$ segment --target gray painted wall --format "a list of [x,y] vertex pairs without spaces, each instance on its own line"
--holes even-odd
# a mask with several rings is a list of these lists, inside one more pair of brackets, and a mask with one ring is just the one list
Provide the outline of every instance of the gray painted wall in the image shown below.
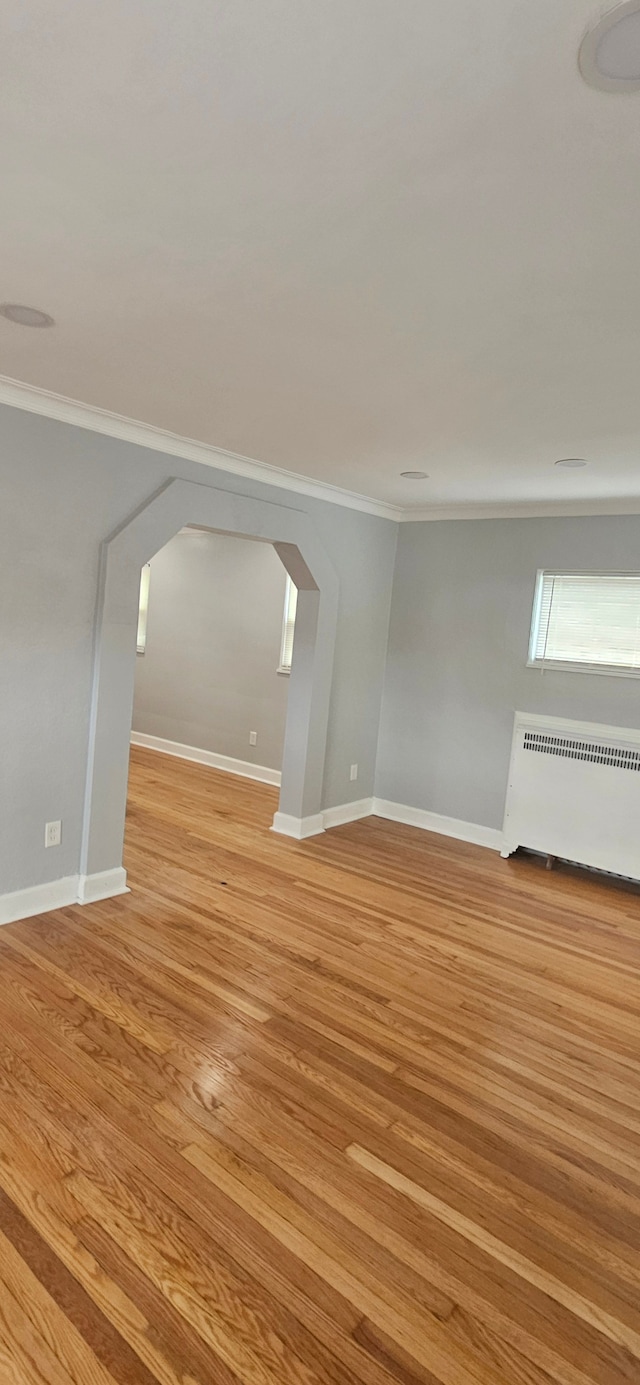
[[398,546],[376,784],[379,797],[498,829],[502,823],[514,715],[515,709],[640,728],[640,681],[628,678],[526,668],[536,569],[640,569],[640,516],[612,517],[432,522],[401,525]]
[[[513,715],[515,708],[640,727],[640,686],[637,680],[526,669],[533,586],[537,567],[640,568],[640,517],[443,522],[400,526],[391,629],[389,615],[398,525],[2,406],[0,417],[0,894],[78,873],[87,758],[93,643],[100,544],[173,476],[232,493],[252,496],[309,513],[340,580],[340,605],[323,796],[325,808],[371,795],[380,729],[376,792],[382,797],[493,827],[501,826]],[[44,823],[62,818],[62,847],[44,851]],[[389,644],[382,721],[380,709],[388,634]],[[359,762],[359,780],[349,782],[349,765]]]
[[[172,477],[181,477],[228,492],[252,496],[309,513],[340,581],[340,605],[322,806],[328,807],[372,794],[397,529],[394,523],[6,407],[0,406],[0,816],[0,894],[78,873],[88,742],[93,640],[100,544]],[[63,836],[61,847],[44,850],[44,823],[62,818]],[[349,764],[360,763],[359,781],[349,782]]]
[[[281,769],[289,678],[276,672],[279,661],[286,578],[282,563],[272,545],[193,529],[176,535],[152,560],[146,654],[137,658],[133,720],[134,730],[276,769]],[[249,745],[249,732],[257,731],[257,746]]]

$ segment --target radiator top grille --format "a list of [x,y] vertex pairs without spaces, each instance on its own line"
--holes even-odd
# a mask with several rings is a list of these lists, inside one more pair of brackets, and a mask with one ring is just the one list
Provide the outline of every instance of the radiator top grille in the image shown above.
[[640,771],[640,750],[623,748],[612,745],[601,744],[549,734],[524,731],[524,750],[596,763],[633,771]]

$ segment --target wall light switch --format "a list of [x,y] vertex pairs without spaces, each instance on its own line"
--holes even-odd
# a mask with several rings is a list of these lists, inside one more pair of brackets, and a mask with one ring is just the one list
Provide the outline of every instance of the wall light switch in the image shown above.
[[358,774],[358,763],[350,765],[350,780],[353,781],[357,780]]
[[257,743],[257,731],[250,731],[249,736],[249,744],[254,747]]
[[59,846],[61,842],[61,820],[46,823],[45,830],[45,848]]

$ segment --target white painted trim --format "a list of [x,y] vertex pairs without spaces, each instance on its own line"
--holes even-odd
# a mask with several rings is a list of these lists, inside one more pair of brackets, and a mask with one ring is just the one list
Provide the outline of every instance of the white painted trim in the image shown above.
[[373,812],[373,797],[340,805],[324,810],[322,816],[325,830],[350,823],[370,816]]
[[78,897],[78,876],[74,875],[9,893],[0,896],[0,925],[2,925],[38,915],[77,903]]
[[373,814],[394,821],[446,836],[455,838],[494,850],[501,851],[503,844],[503,835],[501,830],[452,818],[432,812],[377,798],[373,798]]
[[83,905],[124,894],[130,892],[126,882],[126,872],[123,866],[91,875],[82,875],[78,877],[77,902]]
[[500,504],[456,504],[445,506],[433,505],[401,510],[398,522],[423,522],[443,520],[512,519],[526,518],[636,515],[640,514],[640,495],[625,497],[559,501],[515,502]]
[[302,819],[296,818],[279,812],[275,814],[272,827],[273,831],[301,840],[320,834],[326,830],[368,817],[373,813],[373,798],[369,798],[340,805],[324,810],[319,814]]
[[220,770],[280,787],[281,779],[281,772],[277,770],[236,759],[209,751],[138,732],[131,732],[131,744],[201,764]]
[[640,678],[640,668],[620,668],[613,665],[597,664],[582,662],[575,660],[557,660],[542,658],[527,660],[526,667],[545,673],[549,671],[555,671],[567,673],[576,673],[599,676],[623,678]]
[[320,481],[192,439],[183,437],[166,430],[0,375],[0,403],[172,456],[178,457],[277,487],[384,518],[397,520],[402,512],[401,507],[384,503],[325,482]]
[[373,815],[495,850],[501,852],[503,845],[502,830],[471,823],[374,797],[324,810],[321,814],[303,819],[294,818],[280,812],[275,815],[272,830],[299,840],[317,835],[326,830]]
[[498,504],[463,504],[421,506],[413,509],[382,501],[266,463],[136,420],[0,375],[0,403],[149,449],[235,474],[289,491],[397,522],[421,522],[441,520],[558,517],[640,514],[640,496],[579,500],[529,502]]
[[0,896],[0,925],[11,923],[72,905],[88,903],[129,892],[126,885],[126,873],[123,867],[91,876],[70,876]]
[[279,834],[300,840],[321,834],[324,830],[323,813],[301,818],[297,818],[288,814],[277,812],[274,816],[271,830]]

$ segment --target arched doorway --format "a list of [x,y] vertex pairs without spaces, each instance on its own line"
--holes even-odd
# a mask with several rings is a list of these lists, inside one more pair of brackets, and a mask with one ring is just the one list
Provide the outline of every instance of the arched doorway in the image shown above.
[[307,514],[296,509],[181,480],[172,480],[131,516],[103,545],[96,622],[94,668],[81,871],[80,899],[86,902],[123,891],[127,885],[122,859],[135,662],[137,610],[141,567],[185,525],[194,524],[224,533],[272,542],[299,593],[285,738],[279,808],[274,820],[274,829],[298,838],[322,831],[322,788],[338,603],[338,578]]

